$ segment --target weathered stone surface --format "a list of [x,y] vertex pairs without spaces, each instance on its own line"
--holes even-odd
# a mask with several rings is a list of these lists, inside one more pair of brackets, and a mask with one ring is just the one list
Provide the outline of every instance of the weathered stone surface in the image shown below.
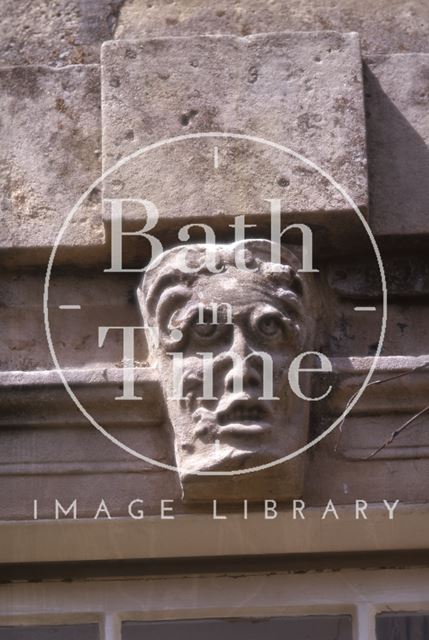
[[8,0],[3,0],[2,7],[3,30],[0,39],[0,63],[4,65],[31,64],[61,65],[98,62],[100,44],[112,37],[138,39],[144,36],[174,35],[229,34],[243,35],[275,31],[302,31],[317,30],[357,31],[361,34],[363,51],[370,54],[396,52],[429,51],[428,34],[429,12],[426,0],[410,0],[405,4],[399,0],[386,0],[374,4],[367,0],[357,3],[352,0],[328,0],[322,4],[314,0],[292,0],[287,3],[277,0],[262,3],[257,0],[239,0],[232,3],[226,0],[211,3],[206,0],[177,0],[173,3],[157,0]]
[[[371,306],[373,302],[369,303],[365,298],[361,300],[345,301],[335,310],[335,318],[329,339],[329,353],[335,356],[373,356],[377,350],[382,314],[381,306],[378,302],[376,312],[365,312],[359,313],[354,310],[356,306]],[[388,304],[386,333],[382,352],[385,356],[401,354],[407,354],[416,356],[422,353],[429,353],[429,330],[427,319],[429,308],[427,303],[410,304],[407,300],[401,301],[397,300]]]
[[[139,326],[141,319],[135,301],[135,292],[140,278],[139,274],[104,274],[101,265],[97,271],[75,270],[73,274],[54,272],[49,295],[49,318],[55,348],[62,367],[102,368],[120,363],[123,356],[122,336],[120,331],[110,331],[103,345],[98,348],[98,325]],[[52,368],[53,364],[48,348],[43,321],[43,287],[45,271],[22,271],[18,273],[5,271],[0,276],[0,288],[2,304],[0,308],[0,323],[2,331],[0,370],[24,371]],[[325,353],[334,356],[366,356],[374,353],[380,329],[380,312],[367,315],[363,324],[362,317],[353,310],[356,305],[368,305],[368,296],[375,303],[368,281],[368,293],[360,286],[361,280],[350,267],[338,264],[333,265],[334,286],[340,295],[351,296],[353,300],[329,298],[327,305],[331,312],[332,324]],[[390,301],[384,355],[429,353],[428,303],[421,301],[417,304],[409,304],[412,299],[408,296],[406,304],[400,300]],[[143,364],[148,359],[144,331],[135,334],[135,357],[138,364]],[[81,304],[81,310],[59,309],[61,304]],[[405,280],[401,290],[412,289],[412,283]],[[330,295],[324,286],[323,296]],[[349,273],[350,279],[343,276]]]
[[[64,369],[63,373],[69,385],[76,393],[82,403],[95,419],[108,428],[114,427],[122,431],[129,427],[154,428],[154,434],[165,418],[164,405],[157,372],[149,367],[136,368],[134,375],[136,394],[142,397],[141,401],[124,403],[114,401],[118,389],[123,383],[123,370],[118,367],[107,368],[102,369]],[[2,394],[0,425],[7,428],[25,427],[47,429],[57,426],[60,422],[63,426],[74,427],[89,426],[87,417],[75,408],[57,371],[49,371],[11,372],[0,372],[0,386]],[[162,456],[158,445],[158,450],[146,451],[147,455]],[[165,443],[164,450],[170,450],[169,443]]]
[[[259,134],[297,149],[329,170],[365,208],[366,201],[360,59],[356,37],[321,33],[236,38],[228,37],[113,43],[105,48],[106,166],[145,144],[166,136],[217,129]],[[338,430],[311,451],[303,498],[308,504],[349,503],[356,499],[426,501],[429,452],[426,414],[370,460],[364,459],[426,404],[428,369],[419,369],[429,346],[427,320],[428,272],[426,259],[414,255],[411,261],[386,260],[389,292],[395,296],[389,310],[384,354],[408,353],[422,356],[406,362],[398,357],[378,368],[374,380],[384,380],[369,388],[346,422],[338,445]],[[177,475],[134,459],[87,425],[52,372],[12,373],[2,388],[1,517],[30,519],[33,496],[43,496],[40,514],[52,519],[55,496],[67,504],[77,496],[80,516],[92,516],[100,499],[107,496],[113,515],[125,515],[128,500],[143,497],[147,513],[159,514],[160,498],[175,498],[178,512],[191,514],[201,507],[182,503]],[[64,214],[100,171],[98,68],[78,66],[55,71],[45,67],[2,69],[2,177],[6,185],[2,203],[2,247],[10,256],[23,250],[45,260]],[[160,238],[168,244],[170,230],[187,222],[211,221],[217,231],[224,231],[230,216],[246,213],[255,223],[263,197],[281,197],[290,216],[300,212],[320,224],[335,211],[337,228],[349,226],[339,202],[324,183],[292,163],[285,169],[278,157],[265,150],[255,154],[252,146],[219,143],[217,174],[214,170],[214,145],[183,147],[151,158],[108,182],[105,194],[148,197],[148,187],[167,221]],[[121,441],[161,461],[174,464],[171,430],[165,416],[157,377],[149,367],[135,386],[148,392],[148,402],[115,403],[121,384],[121,334],[112,333],[101,350],[96,343],[98,325],[139,324],[134,297],[136,275],[104,284],[97,275],[60,273],[50,301],[54,341],[62,365],[83,369],[67,373],[78,396]],[[367,61],[366,80],[373,227],[378,235],[402,243],[403,235],[427,235],[428,167],[428,54],[373,56]],[[178,35],[225,30],[243,36],[256,30],[352,28],[362,33],[365,52],[427,49],[427,8],[419,2],[358,4],[343,0],[334,8],[333,4],[258,3],[254,0],[208,6],[183,1],[171,4],[126,2],[119,33],[140,39],[148,34]],[[75,3],[7,2],[5,38],[15,38],[3,51],[3,64],[47,63],[58,65],[96,60],[98,46],[114,26],[116,8],[105,23],[107,2],[80,2],[80,18]],[[5,370],[53,367],[45,342],[41,305],[43,273],[2,273],[2,348],[0,364]],[[324,300],[334,323],[326,344],[334,356],[374,354],[380,319],[379,312],[363,319],[354,312],[355,305],[379,301],[378,276],[365,255],[343,269],[333,265],[332,287],[339,296],[336,307],[332,292]],[[320,433],[331,411],[339,414],[373,361],[369,358],[342,382],[337,370],[340,390],[331,396],[328,411],[312,411],[309,434]],[[104,241],[96,197],[71,230],[69,246],[87,247],[93,256]],[[142,365],[148,353],[143,339],[135,352]],[[129,223],[140,229],[144,217],[130,212]],[[225,489],[225,501],[243,492],[243,487]],[[259,491],[269,498],[269,483],[258,477]],[[82,303],[82,310],[62,310],[60,304]],[[274,497],[284,497],[284,487],[276,488]],[[41,6],[47,18],[46,24],[38,18]],[[197,487],[193,497],[208,496]],[[222,188],[215,191],[214,174]],[[234,196],[224,197],[225,186]]]
[[[371,355],[375,353],[381,322],[381,298],[382,292],[379,267],[369,256],[333,261],[328,266],[327,277],[330,287],[340,298],[335,307],[335,319],[329,340],[333,355]],[[387,287],[388,303],[386,326],[386,333],[383,345],[383,355],[403,354],[416,355],[429,352],[429,330],[427,321],[429,289],[429,264],[428,257],[417,253],[411,254],[406,251],[391,253],[382,250],[382,258]],[[376,307],[374,312],[355,313],[355,307]]]
[[359,3],[352,0],[326,0],[322,2],[315,0],[287,0],[272,0],[268,2],[257,0],[219,0],[214,3],[209,0],[177,0],[173,2],[158,0],[128,0],[121,10],[115,35],[118,38],[139,38],[145,35],[155,36],[164,35],[195,35],[207,33],[230,33],[244,36],[249,34],[277,31],[304,31],[317,30],[356,31],[361,34],[363,51],[369,53],[407,52],[412,51],[429,51],[429,6],[426,0],[410,0],[405,3],[401,0],[363,0]]
[[[109,169],[120,159],[147,145],[173,136],[220,131],[258,136],[288,147],[311,160],[333,176],[364,210],[367,202],[365,135],[359,42],[356,34],[318,33],[286,33],[242,38],[224,36],[156,39],[138,42],[110,42],[103,45],[103,169]],[[344,212],[350,225],[357,217],[350,205],[328,180],[301,160],[254,141],[205,137],[168,145],[133,159],[113,173],[105,182],[105,196],[109,198],[144,198],[156,203],[166,232],[189,221],[208,222],[222,233],[233,233],[227,226],[237,214],[247,214],[254,222],[268,224],[269,205],[265,198],[281,198],[283,215],[290,221],[304,221],[320,224],[322,233],[346,231]],[[124,214],[130,225],[140,229],[145,213],[141,206],[134,205]],[[214,159],[215,145],[218,149],[218,167]]]
[[[309,500],[323,503],[335,491],[335,500],[347,504],[363,495],[365,500],[372,502],[382,499],[405,502],[425,502],[427,498],[421,478],[427,476],[429,464],[428,413],[422,411],[427,404],[427,393],[429,357],[422,355],[415,358],[406,356],[384,357],[378,361],[376,371],[370,384],[341,426],[327,436],[313,452],[311,463],[311,473],[307,474],[306,496]],[[346,398],[350,398],[358,389],[373,362],[371,358],[336,359],[336,370],[342,372],[342,380],[336,392],[327,402],[319,428],[327,418],[327,414],[340,415]],[[410,420],[409,425],[396,435],[395,431],[400,429]],[[418,353],[424,353],[423,347]]]
[[[127,504],[137,498],[142,500],[145,514],[160,514],[160,499],[174,499],[174,512],[190,514],[197,511],[211,512],[211,506],[182,504],[177,473],[159,469],[133,458],[98,433],[72,405],[55,372],[0,373],[0,396],[2,447],[0,456],[3,490],[0,495],[1,519],[32,519],[33,498],[39,498],[39,518],[53,518],[55,497],[67,506],[77,497],[79,517],[93,517],[102,497],[107,502],[112,514],[128,517]],[[363,459],[388,438],[392,431],[424,406],[428,369],[418,368],[427,360],[422,356],[418,358],[399,357],[381,358],[374,380],[383,379],[384,383],[370,386],[341,429],[336,430],[311,451],[303,499],[309,507],[332,500],[337,504],[351,504],[356,498],[378,503],[381,498],[406,502],[422,502],[426,500],[427,486],[422,480],[428,474],[429,450],[426,426],[428,418],[424,416],[379,454],[367,460]],[[156,406],[161,400],[155,371],[149,368],[137,373],[138,388],[144,395],[145,401],[127,403],[110,402],[116,393],[120,378],[118,370],[68,372],[69,381],[91,410],[99,408],[98,418],[107,420],[108,430],[131,446],[169,463],[173,462],[172,446],[164,425],[158,422],[162,416]],[[322,419],[341,414],[345,402],[358,388],[372,363],[372,358],[342,358],[334,361],[334,376],[340,380],[332,395],[323,404]],[[312,432],[317,433],[324,425],[316,413],[312,418]],[[230,512],[226,499],[219,504],[222,512]]]
[[[429,259],[427,255],[411,255],[404,252],[400,255],[383,255],[383,266],[386,278],[386,286],[390,299],[429,298]],[[358,300],[369,300],[380,299],[382,290],[379,269],[374,260],[365,258],[332,262],[328,270],[328,281],[333,290],[345,299]]]
[[[138,282],[133,274],[104,274],[101,267],[96,271],[81,270],[67,273],[54,271],[50,281],[48,303],[50,328],[54,347],[61,367],[67,369],[81,367],[102,369],[113,364],[120,365],[124,356],[121,331],[110,331],[101,348],[98,347],[98,326],[139,326],[140,317],[135,301],[135,292]],[[0,370],[19,371],[41,370],[53,368],[53,362],[49,351],[45,330],[43,310],[43,291],[45,271],[21,270],[19,274],[5,271],[0,275],[0,322],[2,329],[2,338],[0,352]],[[135,333],[135,358],[137,363],[143,364],[147,354],[144,331]],[[61,305],[80,305],[78,309],[61,309]]]
[[[45,67],[13,67],[0,70],[0,85],[2,94],[0,171],[2,184],[0,246],[4,249],[13,248],[14,252],[24,249],[51,247],[63,222],[75,202],[100,174],[100,120],[99,67],[78,65],[58,70]],[[98,194],[94,193],[78,211],[60,243],[66,245],[100,245],[104,238]]]
[[411,235],[429,232],[429,54],[388,55],[367,59],[365,70],[365,89],[367,116],[369,179],[370,183],[370,224],[377,236]]
[[118,12],[124,0],[2,0],[2,32],[0,38],[0,65],[16,65],[37,64],[64,65],[86,63],[97,63],[99,59],[99,50],[101,42],[112,37],[117,22]]

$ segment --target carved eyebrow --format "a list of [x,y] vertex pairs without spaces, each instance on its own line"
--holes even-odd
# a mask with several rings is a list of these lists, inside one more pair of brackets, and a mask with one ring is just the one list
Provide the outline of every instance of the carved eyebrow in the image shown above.
[[189,301],[188,300],[188,304],[183,307],[182,312],[180,316],[180,322],[188,324],[193,318],[197,315],[198,307],[196,303],[189,303]]
[[304,306],[302,301],[293,291],[283,288],[279,288],[275,291],[275,295],[288,310],[300,320],[304,319]]
[[178,308],[178,301],[188,301],[191,296],[189,288],[184,285],[180,284],[179,285],[165,289],[160,296],[156,308],[156,321],[159,327],[165,327],[167,318],[172,316],[174,311]]
[[[197,301],[191,301],[189,300],[187,305],[183,305],[182,312],[177,320],[182,324],[189,325],[195,317],[196,318],[199,314],[199,304],[202,304]],[[217,318],[219,321],[215,324],[229,324],[223,322],[224,315],[220,307],[220,312]],[[209,305],[202,305],[203,317],[205,311],[213,312],[213,308]],[[207,323],[212,324],[211,319]],[[203,324],[207,322],[206,320],[203,320]]]

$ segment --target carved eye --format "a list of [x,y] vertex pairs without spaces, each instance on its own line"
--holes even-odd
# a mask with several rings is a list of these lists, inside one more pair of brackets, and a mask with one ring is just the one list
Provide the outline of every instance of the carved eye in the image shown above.
[[283,325],[280,319],[276,315],[272,314],[264,314],[257,322],[257,327],[260,332],[265,336],[270,337],[275,337],[283,333]]
[[218,326],[216,324],[200,323],[202,324],[194,323],[192,326],[192,330],[194,334],[201,338],[210,338],[214,336],[218,330]]

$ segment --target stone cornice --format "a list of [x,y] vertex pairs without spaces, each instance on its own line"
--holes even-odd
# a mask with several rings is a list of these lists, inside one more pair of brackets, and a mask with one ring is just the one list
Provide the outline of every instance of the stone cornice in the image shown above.
[[[331,439],[323,442],[324,447],[349,460],[409,459],[429,457],[429,434],[418,422],[403,433],[371,458],[372,453],[386,441],[395,429],[426,406],[429,381],[429,368],[424,367],[429,357],[388,356],[380,358],[372,381],[341,427],[333,434],[335,442]],[[66,378],[87,410],[96,412],[99,421],[104,427],[118,426],[157,429],[165,422],[164,404],[157,373],[153,368],[138,368],[135,373],[135,392],[144,398],[138,402],[105,402],[105,398],[113,395],[115,387],[120,387],[123,371],[119,368],[66,370]],[[57,372],[52,371],[0,372],[0,428],[82,427],[89,423],[68,397]],[[77,473],[131,473],[141,471],[142,461],[131,460],[125,461],[107,461],[45,462],[37,464],[11,462],[2,466],[2,475],[22,475],[30,472],[42,475]],[[328,399],[315,417],[316,422],[322,415],[339,416],[348,401],[359,389],[372,361],[371,357],[359,358],[338,358],[333,360],[333,376],[339,379]],[[153,470],[150,465],[144,465],[146,471]]]
[[[1,406],[0,426],[33,426],[63,423],[85,424],[88,420],[80,413],[72,418],[67,415],[70,411],[70,404],[64,403],[65,391],[59,375],[55,370],[42,371],[12,371],[0,372]],[[379,358],[375,373],[363,396],[352,410],[351,415],[374,415],[416,411],[423,409],[429,382],[429,355],[416,357],[408,356],[388,356]],[[117,423],[119,416],[122,423],[133,424],[138,420],[139,424],[153,425],[162,421],[164,416],[162,396],[157,371],[150,367],[135,369],[135,382],[136,394],[144,396],[144,412],[141,402],[118,402],[114,405],[118,411],[117,415],[105,415],[107,422]],[[122,384],[123,371],[117,367],[94,369],[68,369],[63,372],[72,389],[79,389],[79,396],[88,409],[103,402],[106,390]],[[334,415],[343,410],[348,398],[357,392],[373,361],[372,357],[333,358],[333,375],[340,378],[340,383],[335,386],[326,404],[329,414]]]
[[368,520],[356,519],[354,507],[337,507],[338,520],[331,516],[322,520],[323,508],[307,509],[305,520],[293,519],[291,511],[279,509],[278,518],[266,521],[262,513],[250,514],[247,520],[235,513],[222,520],[213,520],[210,515],[197,514],[178,516],[173,520],[163,520],[159,517],[147,517],[140,521],[124,518],[95,520],[91,519],[23,522],[11,522],[0,524],[2,543],[0,547],[0,563],[73,561],[121,559],[192,558],[198,557],[247,555],[382,551],[421,550],[428,548],[427,529],[428,505],[398,505],[393,520],[389,520],[385,505],[372,505],[367,512]]

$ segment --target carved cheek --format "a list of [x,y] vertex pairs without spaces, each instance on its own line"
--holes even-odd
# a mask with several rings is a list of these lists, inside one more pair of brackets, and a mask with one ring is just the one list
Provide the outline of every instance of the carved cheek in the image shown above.
[[273,362],[273,382],[275,394],[281,397],[285,392],[289,390],[288,375],[288,370],[291,362],[294,356],[293,354],[288,354],[285,348],[284,353],[275,355],[272,356]]

